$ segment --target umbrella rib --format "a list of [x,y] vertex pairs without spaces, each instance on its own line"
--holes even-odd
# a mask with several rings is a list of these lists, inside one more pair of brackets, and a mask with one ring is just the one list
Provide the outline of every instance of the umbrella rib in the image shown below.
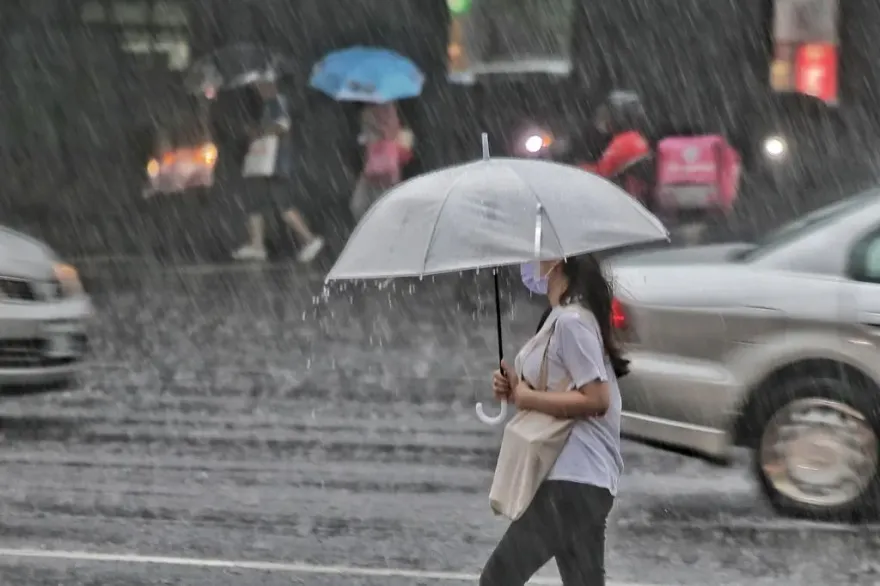
[[[539,196],[532,186],[517,172],[517,170],[510,167],[505,167],[510,171],[526,186],[537,202],[541,207],[545,212],[547,209]],[[563,250],[563,247],[551,218],[550,215],[545,213],[545,217],[548,224],[554,235],[560,250]]]
[[427,259],[437,232],[437,228],[439,224],[439,219],[449,200],[453,191],[458,184],[467,174],[463,173],[451,183],[448,188],[438,211],[432,231],[427,243],[423,258],[421,275],[424,275],[424,272],[427,266]]

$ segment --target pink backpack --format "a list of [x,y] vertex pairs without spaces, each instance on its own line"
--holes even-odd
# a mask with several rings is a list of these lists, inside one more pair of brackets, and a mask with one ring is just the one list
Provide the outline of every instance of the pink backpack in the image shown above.
[[706,135],[667,138],[658,143],[656,159],[656,181],[655,185],[656,201],[661,208],[672,211],[687,210],[719,210],[729,213],[738,195],[741,166],[740,156],[721,135]]
[[398,182],[400,178],[400,151],[396,141],[392,140],[385,139],[376,141],[370,143],[367,148],[364,175],[371,179],[385,181],[392,183]]

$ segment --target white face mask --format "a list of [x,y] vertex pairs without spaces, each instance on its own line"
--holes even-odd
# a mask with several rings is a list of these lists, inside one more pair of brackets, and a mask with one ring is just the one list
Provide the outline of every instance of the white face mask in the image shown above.
[[548,280],[546,276],[542,277],[538,274],[540,270],[538,261],[521,264],[521,276],[523,284],[531,293],[538,295],[546,295],[548,287]]

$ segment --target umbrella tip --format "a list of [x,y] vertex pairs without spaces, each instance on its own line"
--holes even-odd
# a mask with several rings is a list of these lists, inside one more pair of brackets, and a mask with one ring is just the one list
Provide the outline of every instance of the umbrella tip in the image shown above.
[[481,134],[482,146],[482,154],[483,160],[487,160],[490,158],[489,149],[489,140],[488,133],[484,132]]

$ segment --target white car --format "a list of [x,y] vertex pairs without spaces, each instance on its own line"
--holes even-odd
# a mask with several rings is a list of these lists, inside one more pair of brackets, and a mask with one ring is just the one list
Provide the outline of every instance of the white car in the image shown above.
[[86,355],[88,343],[86,325],[93,312],[93,307],[82,286],[75,268],[59,260],[53,251],[41,242],[9,229],[0,228],[0,395],[4,395],[63,390],[76,384],[78,372]]

